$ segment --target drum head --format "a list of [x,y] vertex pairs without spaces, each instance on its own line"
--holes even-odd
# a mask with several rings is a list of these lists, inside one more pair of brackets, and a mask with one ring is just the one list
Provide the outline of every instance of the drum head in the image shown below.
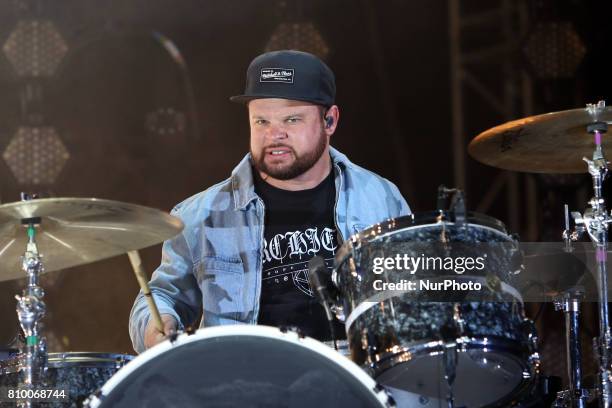
[[[174,346],[151,358],[134,360],[138,367],[122,377],[114,386],[107,383],[102,391],[100,407],[158,407],[179,406],[184,408],[193,407],[317,407],[383,407],[374,392],[361,380],[331,358],[304,346],[303,340],[289,341],[281,338],[253,335],[236,335],[203,338]],[[338,354],[335,358],[345,360],[359,370],[357,366]],[[372,380],[370,386],[376,384]]]
[[[481,350],[473,349],[468,351],[458,352],[453,387],[453,394],[455,406],[460,407],[480,407],[498,403],[522,386],[525,380],[523,376],[524,368],[523,363],[515,355],[501,352],[485,352]],[[386,370],[376,377],[377,381],[387,386],[409,392],[421,401],[428,401],[435,405],[439,401],[444,407],[450,389],[445,378],[445,368],[443,355],[439,354],[421,357],[409,362],[397,365]]]

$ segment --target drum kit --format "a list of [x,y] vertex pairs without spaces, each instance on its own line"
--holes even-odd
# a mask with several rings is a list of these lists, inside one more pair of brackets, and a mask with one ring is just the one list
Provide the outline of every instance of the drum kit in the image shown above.
[[[213,327],[178,334],[137,356],[76,352],[48,353],[41,320],[45,314],[44,290],[39,284],[40,274],[127,253],[144,294],[150,293],[137,250],[162,242],[181,232],[183,225],[179,219],[151,208],[114,201],[83,198],[35,198],[23,196],[20,202],[0,205],[0,280],[27,278],[26,286],[17,300],[17,313],[24,341],[17,355],[7,355],[0,363],[0,404],[6,401],[6,389],[32,390],[46,388],[67,391],[67,395],[43,402],[25,392],[16,403],[20,406],[129,407],[205,406],[310,407],[314,406],[391,407],[396,405],[411,407],[585,407],[591,404],[612,408],[612,335],[608,316],[607,227],[612,220],[601,191],[609,168],[604,153],[610,144],[603,136],[612,117],[612,110],[602,102],[584,108],[535,116],[513,121],[483,132],[469,144],[469,153],[480,162],[506,170],[543,173],[581,173],[584,166],[593,179],[594,195],[584,213],[571,212],[575,227],[571,230],[568,210],[561,246],[570,253],[574,242],[586,233],[593,243],[597,277],[600,334],[595,343],[599,369],[597,385],[586,389],[582,377],[579,314],[584,292],[577,286],[557,294],[554,305],[565,314],[569,386],[567,390],[545,397],[535,325],[526,317],[523,297],[516,287],[517,263],[517,241],[496,218],[466,211],[461,191],[441,188],[438,210],[384,221],[350,237],[338,250],[329,282],[316,288],[323,305],[345,323],[347,343],[346,357],[321,342],[305,337],[293,329],[243,325]],[[461,290],[462,296],[444,301],[420,296],[409,290],[374,291],[375,280],[396,284],[405,276],[386,270],[374,274],[371,267],[376,257],[422,256],[423,249],[451,253],[454,247],[478,249],[482,243],[500,244],[490,258],[493,272],[485,275],[462,273],[460,278],[470,278],[488,288],[488,296]],[[153,297],[148,296],[152,316],[161,327]],[[452,199],[449,209],[441,205],[449,195]]]

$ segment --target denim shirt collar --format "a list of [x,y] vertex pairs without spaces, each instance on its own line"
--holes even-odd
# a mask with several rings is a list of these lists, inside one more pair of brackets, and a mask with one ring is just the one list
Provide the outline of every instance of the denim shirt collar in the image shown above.
[[[255,192],[253,177],[253,171],[250,152],[249,152],[233,170],[231,176],[231,183],[235,210],[243,210],[254,200],[258,198]],[[331,155],[333,169],[337,168],[339,164],[345,166],[350,163],[345,155],[341,153],[337,150],[330,146],[330,157]]]

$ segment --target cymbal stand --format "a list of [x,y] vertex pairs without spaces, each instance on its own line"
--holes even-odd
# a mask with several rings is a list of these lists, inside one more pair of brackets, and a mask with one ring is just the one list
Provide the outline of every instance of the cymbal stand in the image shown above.
[[[16,295],[17,303],[17,313],[20,324],[25,335],[25,344],[22,348],[19,359],[19,364],[22,382],[25,387],[32,388],[37,384],[45,369],[47,360],[47,350],[45,338],[41,336],[41,330],[40,323],[45,314],[46,307],[43,299],[44,291],[39,285],[39,275],[44,271],[43,266],[36,242],[36,229],[40,222],[39,218],[22,219],[22,224],[26,227],[29,240],[26,245],[26,250],[22,258],[22,268],[28,278],[28,285],[22,292],[22,296]],[[31,403],[27,402],[22,405],[28,407]]]
[[602,195],[603,182],[608,174],[608,162],[603,155],[602,142],[602,134],[607,131],[607,123],[598,121],[598,116],[605,108],[605,102],[601,101],[597,104],[588,104],[586,109],[594,121],[587,126],[587,132],[594,135],[595,143],[595,148],[592,159],[584,158],[593,181],[594,196],[589,202],[590,208],[586,209],[583,215],[578,212],[571,212],[576,224],[576,230],[570,233],[564,232],[564,238],[569,239],[577,239],[581,233],[587,232],[596,249],[596,257],[598,277],[599,307],[599,324],[600,336],[598,340],[599,346],[597,352],[599,359],[599,386],[600,408],[612,408],[612,369],[610,363],[612,340],[608,312],[608,300],[607,265],[608,224],[612,222],[612,218],[606,209],[605,201]]
[[585,408],[588,401],[592,394],[590,390],[582,388],[581,352],[580,331],[579,319],[580,309],[580,303],[585,294],[581,288],[572,288],[567,291],[554,300],[555,310],[562,310],[565,315],[566,347],[567,353],[566,361],[569,383],[569,390],[559,392],[553,407],[558,408]]
[[454,344],[444,349],[443,356],[444,371],[445,373],[444,377],[446,381],[448,387],[448,391],[446,400],[447,404],[447,408],[455,408],[454,393],[453,387],[456,378],[457,356],[457,346],[458,345]]

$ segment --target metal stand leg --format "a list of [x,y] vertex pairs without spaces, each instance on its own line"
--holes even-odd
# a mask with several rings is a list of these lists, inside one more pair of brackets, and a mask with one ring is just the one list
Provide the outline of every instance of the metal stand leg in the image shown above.
[[598,269],[599,318],[599,338],[597,350],[599,357],[599,407],[604,408],[612,408],[612,373],[610,363],[610,351],[612,343],[608,312],[607,252],[608,240],[608,226],[612,221],[612,216],[608,213],[603,196],[603,183],[608,174],[608,162],[604,156],[602,145],[602,135],[606,132],[608,127],[607,123],[599,120],[599,116],[605,108],[605,102],[601,101],[595,105],[587,105],[587,110],[592,119],[592,123],[587,126],[587,132],[593,135],[595,147],[592,159],[582,158],[587,163],[588,171],[592,178],[594,194],[593,198],[589,201],[590,208],[585,209],[584,216],[578,212],[572,212],[576,225],[575,231],[571,232],[566,228],[563,235],[567,243],[578,238],[582,233],[587,232],[596,249],[596,258]]
[[456,375],[457,357],[457,352],[456,345],[451,347],[444,350],[443,359],[445,374],[444,379],[445,377],[448,388],[447,401],[447,408],[454,408],[455,404],[454,401],[454,397],[453,388]]
[[569,390],[560,392],[557,397],[554,406],[558,407],[585,408],[590,394],[589,390],[583,389],[582,384],[581,348],[579,316],[580,318],[580,303],[583,297],[583,291],[579,289],[575,289],[567,292],[557,300],[555,302],[555,310],[563,310],[565,315],[566,337],[566,360],[569,383]]

